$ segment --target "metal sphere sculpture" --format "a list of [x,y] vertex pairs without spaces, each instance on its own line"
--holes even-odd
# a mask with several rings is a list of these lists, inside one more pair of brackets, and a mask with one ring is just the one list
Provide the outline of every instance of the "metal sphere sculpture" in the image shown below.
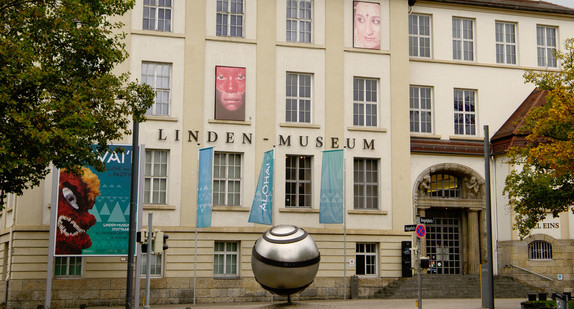
[[271,228],[262,235],[255,243],[252,250],[252,257],[251,262],[253,272],[258,283],[265,289],[275,294],[286,296],[302,291],[313,282],[319,268],[320,254],[314,241],[305,230],[293,225],[279,225]]

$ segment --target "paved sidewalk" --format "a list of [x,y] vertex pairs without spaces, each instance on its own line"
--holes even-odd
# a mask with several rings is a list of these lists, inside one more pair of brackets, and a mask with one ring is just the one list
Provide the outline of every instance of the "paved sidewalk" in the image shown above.
[[[335,308],[358,309],[384,308],[393,309],[417,309],[416,299],[362,299],[360,300],[300,301],[294,301],[291,305],[280,301],[265,303],[260,302],[248,303],[230,303],[208,304],[196,304],[162,305],[151,305],[150,309],[180,309],[193,308],[220,309],[226,308],[239,309],[271,309],[282,308],[289,309],[293,308],[302,309],[320,309]],[[482,308],[480,299],[423,299],[422,304],[422,308],[427,309],[478,309]],[[521,309],[520,303],[527,299],[495,299],[495,309]],[[119,309],[125,307],[88,307],[93,308]]]

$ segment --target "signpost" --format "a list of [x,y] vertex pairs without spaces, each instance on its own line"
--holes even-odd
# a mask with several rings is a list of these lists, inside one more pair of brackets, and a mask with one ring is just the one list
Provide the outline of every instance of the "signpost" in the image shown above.
[[422,309],[422,294],[421,263],[421,238],[426,237],[426,228],[424,224],[434,224],[434,218],[420,217],[417,214],[417,224],[408,225],[404,225],[404,232],[410,232],[414,231],[417,236],[417,246],[416,250],[417,254],[417,263],[416,261],[417,266],[418,280],[418,296],[417,305],[418,309]]
[[420,238],[418,239],[425,237],[426,233],[426,229],[424,225],[422,224],[418,224],[416,227],[416,235]]
[[420,217],[420,224],[434,224],[434,218],[424,217]]
[[412,232],[416,230],[417,225],[413,224],[411,225],[404,225],[404,231],[407,232]]
[[417,241],[417,263],[418,285],[418,298],[417,305],[418,309],[422,309],[422,288],[421,267],[421,238],[424,237],[426,233],[426,229],[424,225],[420,224],[419,223],[416,227]]

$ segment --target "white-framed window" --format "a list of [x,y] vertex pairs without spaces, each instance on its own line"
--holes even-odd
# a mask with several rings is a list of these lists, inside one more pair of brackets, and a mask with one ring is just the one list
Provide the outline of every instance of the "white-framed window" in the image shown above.
[[476,90],[460,89],[454,89],[454,133],[457,135],[476,135],[476,119],[477,115],[476,108]]
[[285,207],[305,207],[307,208],[312,207],[312,156],[296,155],[286,155],[285,198]]
[[287,0],[286,17],[286,41],[293,42],[310,43],[312,38],[312,12],[313,6],[312,0]]
[[378,80],[376,79],[363,78],[355,77],[353,83],[353,126],[365,126],[376,127],[378,124]]
[[474,61],[474,20],[465,18],[456,18],[456,17],[452,19],[452,39],[453,59],[456,60]]
[[496,59],[497,63],[510,64],[516,64],[516,23],[500,22],[496,22],[495,26],[496,48]]
[[377,159],[363,158],[355,158],[354,161],[354,209],[379,209],[379,170],[378,166],[379,160]]
[[409,56],[418,57],[431,58],[431,16],[427,15],[413,14],[409,14]]
[[244,0],[217,0],[216,27],[216,36],[243,37],[244,27]]
[[[163,254],[156,254],[152,253],[150,259],[151,263],[150,276],[155,277],[162,277],[163,273]],[[140,265],[140,276],[146,276],[147,270],[147,253],[143,252],[142,252],[141,256],[142,262]]]
[[214,266],[213,264],[214,277],[237,277],[239,274],[239,253],[240,243],[231,241],[215,241],[214,246]]
[[537,50],[538,66],[543,67],[557,67],[556,53],[557,51],[557,27],[543,26],[537,25]]
[[528,259],[531,260],[552,260],[552,246],[549,242],[541,240],[536,240],[528,244]]
[[432,111],[433,107],[432,100],[432,87],[410,86],[410,132],[417,133],[432,133]]
[[153,30],[171,32],[172,10],[172,0],[144,0],[143,15],[143,30]]
[[290,122],[311,123],[311,90],[312,76],[311,74],[287,73],[286,78],[286,122]]
[[169,151],[165,150],[146,150],[144,178],[144,204],[167,204],[168,173]]
[[356,275],[377,275],[377,244],[373,243],[356,243]]
[[241,205],[241,192],[242,170],[242,154],[238,153],[233,153],[215,152],[214,157],[213,186],[213,204],[216,205],[237,206]]
[[144,62],[142,64],[142,83],[149,85],[155,90],[155,102],[146,113],[148,115],[154,115],[169,116],[170,104],[170,92],[171,70],[172,65],[164,63]]
[[55,257],[54,264],[54,276],[62,278],[80,278],[82,275],[82,257],[72,256],[67,257]]

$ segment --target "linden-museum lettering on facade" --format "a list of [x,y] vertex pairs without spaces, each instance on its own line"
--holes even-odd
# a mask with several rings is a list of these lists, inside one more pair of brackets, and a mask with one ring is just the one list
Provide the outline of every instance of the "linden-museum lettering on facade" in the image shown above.
[[[362,144],[355,138],[344,138],[343,140],[338,137],[333,137],[325,138],[322,136],[313,137],[300,135],[301,136],[283,135],[278,135],[278,146],[285,146],[289,147],[293,144],[297,144],[302,147],[314,146],[320,148],[324,147],[326,143],[333,149],[345,148],[350,149],[362,146],[362,149],[366,149],[375,150],[375,139],[362,139]],[[252,144],[253,136],[253,132],[241,133],[227,131],[222,133],[208,130],[206,132],[207,136],[206,143],[214,143],[221,139],[228,143],[233,143]],[[167,140],[172,137],[175,141],[181,141],[182,131],[175,129],[172,135],[163,131],[165,129],[158,129],[158,140]],[[197,130],[187,130],[187,142],[199,142],[199,136],[200,132]]]

